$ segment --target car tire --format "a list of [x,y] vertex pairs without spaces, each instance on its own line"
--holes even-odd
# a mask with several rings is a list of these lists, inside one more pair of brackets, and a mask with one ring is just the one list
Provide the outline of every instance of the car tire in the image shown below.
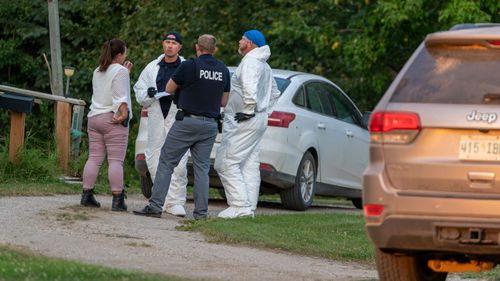
[[153,183],[150,176],[149,172],[144,176],[140,175],[140,181],[142,194],[148,199],[151,197],[152,193],[152,189]]
[[316,189],[317,166],[316,161],[310,152],[306,152],[302,158],[302,159],[297,170],[294,186],[292,188],[281,190],[280,195],[283,206],[288,209],[304,211],[308,209],[312,204]]
[[385,253],[378,248],[376,251],[376,260],[379,277],[380,280],[391,281],[398,281],[402,280],[411,281],[445,281],[447,277],[447,272],[435,272],[427,266],[427,259],[421,258],[417,256],[402,255],[396,254]]
[[223,188],[217,188],[218,193],[223,199],[227,200],[226,193],[225,194],[225,189]]
[[351,198],[351,200],[352,204],[356,207],[355,208],[359,209],[363,209],[363,205],[362,198]]

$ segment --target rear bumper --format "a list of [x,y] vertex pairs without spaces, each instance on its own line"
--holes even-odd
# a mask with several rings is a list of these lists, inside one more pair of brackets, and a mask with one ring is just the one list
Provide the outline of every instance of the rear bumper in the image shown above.
[[500,220],[493,220],[456,217],[429,217],[405,215],[393,215],[385,217],[383,223],[377,224],[366,223],[366,229],[368,234],[377,248],[395,251],[396,252],[412,252],[419,251],[487,255],[500,255],[499,236],[500,238]]
[[429,193],[417,195],[402,195],[392,188],[382,170],[378,171],[373,166],[366,171],[364,178],[363,199],[364,205],[383,205],[384,209],[380,216],[365,216],[365,226],[369,236],[376,247],[390,251],[401,252],[427,251],[447,253],[476,254],[481,255],[495,255],[500,256],[500,203],[496,200],[451,197],[444,193]]
[[[261,177],[262,184],[271,187],[283,189],[291,188],[295,181],[295,176],[293,176],[276,171],[277,170],[260,169]],[[210,187],[222,188],[223,186],[217,172],[216,171],[213,165],[214,161],[212,158],[209,173],[210,183],[209,181]],[[189,184],[193,185],[194,176],[192,163],[190,158],[188,162],[188,178]]]

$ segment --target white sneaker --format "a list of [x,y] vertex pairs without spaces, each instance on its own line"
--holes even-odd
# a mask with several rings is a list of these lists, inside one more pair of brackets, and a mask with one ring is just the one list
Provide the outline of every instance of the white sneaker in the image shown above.
[[228,207],[228,208],[222,211],[218,214],[218,217],[221,218],[227,219],[241,217],[254,217],[254,213],[251,209],[250,207]]
[[172,215],[180,217],[184,217],[186,216],[186,212],[183,206],[181,205],[173,205],[165,208],[165,212]]

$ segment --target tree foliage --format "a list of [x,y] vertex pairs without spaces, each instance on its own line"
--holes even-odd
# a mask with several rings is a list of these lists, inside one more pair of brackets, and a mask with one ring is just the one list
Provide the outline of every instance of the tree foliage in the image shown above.
[[[167,30],[179,30],[184,36],[183,56],[189,57],[194,55],[193,46],[197,37],[204,32],[214,34],[219,40],[219,51],[217,55],[229,65],[236,65],[240,59],[237,53],[237,43],[245,29],[257,28],[265,33],[273,53],[270,62],[273,67],[316,73],[327,77],[343,86],[351,96],[367,110],[372,108],[409,56],[427,34],[435,31],[448,29],[454,24],[466,22],[494,22],[499,20],[500,2],[493,0],[384,0],[375,1],[363,0],[313,0],[295,1],[283,0],[223,1],[191,0],[151,1],[128,0],[106,1],[95,0],[79,1],[59,0],[63,63],[76,66],[76,73],[72,80],[72,95],[88,101],[91,95],[91,72],[96,66],[101,44],[109,39],[117,37],[124,39],[129,45],[129,57],[136,65],[131,77],[133,83],[143,67],[161,52],[161,37]],[[2,83],[48,92],[48,74],[41,53],[50,54],[48,33],[47,2],[26,0],[11,1],[3,0],[0,6],[1,37],[0,42],[0,79]]]
[[[500,2],[496,0],[319,0],[219,0],[169,0],[117,0],[111,1],[91,0],[81,1],[59,0],[60,23],[63,64],[76,66],[76,73],[72,78],[70,95],[90,102],[92,70],[96,67],[101,46],[108,39],[121,38],[129,45],[129,57],[135,64],[130,81],[135,82],[143,67],[162,52],[160,39],[169,30],[178,30],[184,37],[182,56],[189,57],[194,55],[194,44],[199,34],[208,33],[217,36],[219,49],[217,56],[229,65],[237,65],[240,60],[237,50],[238,42],[245,30],[256,28],[263,31],[272,51],[270,62],[272,67],[309,72],[325,76],[340,85],[363,110],[371,110],[412,53],[428,33],[448,29],[455,24],[467,22],[498,22],[500,18]],[[47,0],[0,0],[0,83],[50,93],[47,70],[41,54],[50,55]],[[28,118],[27,129],[34,132],[48,128]],[[6,128],[8,123],[6,113],[0,111],[0,128]],[[6,131],[0,132],[0,145]],[[43,112],[50,109],[50,105],[44,105]],[[138,114],[138,106],[134,102],[134,111]],[[130,138],[134,138],[135,124]]]

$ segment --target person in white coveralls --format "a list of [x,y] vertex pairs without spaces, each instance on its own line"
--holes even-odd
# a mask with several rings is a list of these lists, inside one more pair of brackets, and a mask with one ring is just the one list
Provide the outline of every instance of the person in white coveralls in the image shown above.
[[280,94],[270,66],[266,63],[271,54],[270,48],[266,43],[264,35],[259,30],[247,30],[239,42],[239,52],[243,57],[240,63],[231,78],[231,88],[228,101],[224,111],[224,117],[222,139],[217,151],[214,167],[218,173],[223,185],[229,207],[217,215],[222,218],[231,218],[247,216],[253,216],[257,206],[260,185],[259,154],[261,140],[267,127],[268,115]]
[[[165,92],[166,85],[171,76],[184,59],[178,54],[182,48],[182,36],[177,32],[173,31],[167,33],[163,38],[162,44],[164,53],[147,65],[141,73],[138,80],[134,86],[134,90],[136,95],[136,99],[141,106],[148,108],[148,121],[147,144],[145,155],[147,165],[153,181],[156,175],[161,149],[168,133],[175,120],[175,116],[178,110],[176,105],[172,104],[173,96]],[[188,153],[186,153],[180,161],[178,166],[174,169],[169,191],[166,198],[164,208],[165,212],[173,215],[182,217],[186,215],[184,205],[186,201],[187,167]]]

